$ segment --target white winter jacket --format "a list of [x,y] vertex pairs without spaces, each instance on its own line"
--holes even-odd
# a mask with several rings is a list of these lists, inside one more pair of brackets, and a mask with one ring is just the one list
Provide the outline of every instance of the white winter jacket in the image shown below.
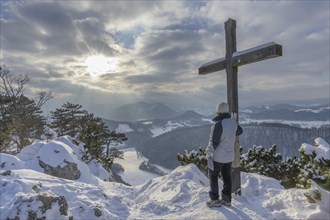
[[236,120],[231,118],[229,113],[223,113],[212,120],[216,122],[212,125],[210,137],[209,146],[214,147],[213,158],[214,161],[220,163],[228,163],[233,161],[235,153],[234,152],[235,140],[236,136],[240,135],[243,131],[241,127],[237,124]]

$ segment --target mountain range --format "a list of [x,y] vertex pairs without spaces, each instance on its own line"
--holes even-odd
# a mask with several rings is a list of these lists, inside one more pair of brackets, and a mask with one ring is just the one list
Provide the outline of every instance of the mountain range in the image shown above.
[[109,118],[119,121],[136,121],[140,120],[157,119],[165,119],[174,117],[178,115],[179,114],[178,112],[163,104],[159,103],[153,103],[139,102],[137,103],[124,105],[109,112]]
[[[125,133],[128,139],[125,143],[126,147],[134,147],[152,162],[158,164],[167,168],[172,169],[179,165],[176,159],[177,153],[183,153],[184,150],[193,150],[207,146],[212,119],[215,115],[209,115],[205,116],[192,111],[181,112],[170,108],[160,103],[136,103],[138,104],[127,105],[117,109],[121,109],[123,114],[125,112],[130,112],[130,116],[125,119],[134,118],[134,121],[122,120],[124,121],[103,119],[109,128],[118,132]],[[278,151],[283,157],[300,156],[298,149],[302,143],[311,143],[315,138],[321,137],[330,143],[330,108],[324,104],[304,106],[288,104],[279,104],[270,106],[252,106],[240,110],[240,123],[244,130],[243,134],[240,139],[244,151],[255,145],[267,148],[276,143]],[[134,109],[138,109],[138,116],[134,116]],[[144,120],[136,120],[139,118],[144,118]]]
[[[276,120],[305,121],[330,121],[330,108],[329,104],[314,104],[306,105],[286,104],[281,104],[248,106],[250,107],[241,108],[239,112],[240,120],[250,119],[267,120],[271,119]],[[159,119],[164,120],[181,120],[185,118],[189,118],[189,120],[204,118],[210,119],[215,116],[212,114],[203,115],[190,110],[183,111],[178,109],[174,109],[161,103],[155,103],[137,102],[139,103],[127,104],[110,111],[108,119],[116,121],[120,121],[133,122],[149,120],[155,120]]]
[[329,121],[330,117],[330,109],[329,104],[319,104],[309,105],[301,106],[303,105],[281,104],[275,104],[277,105],[267,106],[262,105],[256,106],[252,106],[245,108],[240,111],[243,118],[262,119],[287,120],[298,121]]

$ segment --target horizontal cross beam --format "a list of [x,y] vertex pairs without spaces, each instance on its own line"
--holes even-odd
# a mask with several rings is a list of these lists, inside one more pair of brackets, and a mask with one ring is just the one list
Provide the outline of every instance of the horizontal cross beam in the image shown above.
[[[282,56],[282,46],[273,42],[265,44],[256,47],[238,52],[233,53],[232,60],[233,58],[233,66],[237,66],[236,67],[251,63],[276,57]],[[199,75],[205,75],[214,72],[226,69],[226,64],[227,62],[225,58],[221,58],[202,65],[199,69]]]
[[199,75],[205,75],[214,72],[226,69],[226,60],[225,58],[222,58],[215,60],[202,65],[199,69]]

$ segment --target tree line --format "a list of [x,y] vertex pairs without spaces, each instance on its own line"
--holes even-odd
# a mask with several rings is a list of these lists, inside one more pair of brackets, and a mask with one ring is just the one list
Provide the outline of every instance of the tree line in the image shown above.
[[30,79],[27,74],[15,74],[10,71],[8,67],[4,65],[0,65],[0,152],[12,154],[17,154],[25,147],[37,140],[43,135],[49,135],[46,131],[48,127],[57,133],[58,137],[66,135],[71,136],[76,144],[82,144],[84,149],[83,157],[81,159],[87,163],[94,159],[101,163],[109,171],[115,158],[122,158],[123,153],[113,146],[128,140],[124,133],[119,133],[110,130],[102,120],[102,119],[83,109],[82,105],[68,102],[63,104],[60,108],[50,112],[51,116],[51,120],[48,124],[41,108],[47,101],[53,98],[52,93],[43,91],[38,93],[37,97],[32,99],[25,96],[24,91]]

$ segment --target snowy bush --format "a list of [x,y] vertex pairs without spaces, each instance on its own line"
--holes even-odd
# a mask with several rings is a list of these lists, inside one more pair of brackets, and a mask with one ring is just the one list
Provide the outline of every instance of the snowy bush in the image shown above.
[[184,154],[177,154],[177,159],[180,163],[182,165],[187,165],[192,163],[196,165],[204,174],[207,174],[207,169],[208,171],[207,164],[207,159],[205,151],[205,149],[201,148],[200,147],[198,151],[194,150],[190,152],[189,152],[186,150],[185,149]]
[[270,177],[280,180],[282,185],[287,188],[291,188],[296,186],[297,181],[297,177],[299,170],[299,159],[295,158],[289,158],[285,161],[282,160],[282,156],[277,152],[276,145],[274,145],[270,148],[266,149],[261,146],[254,146],[248,150],[249,151],[241,156],[241,170],[245,172],[249,172],[256,173]]
[[242,171],[258,173],[263,175],[272,177],[278,179],[281,174],[278,171],[281,166],[284,166],[281,155],[277,153],[276,146],[277,145],[273,145],[270,149],[266,149],[260,146],[254,146],[248,150],[247,154],[242,155],[241,163],[242,167]]
[[308,188],[312,185],[312,180],[328,191],[330,191],[330,164],[329,145],[321,138],[317,138],[315,141],[315,146],[304,144],[300,147],[301,157],[299,158],[293,157],[283,161],[281,156],[276,151],[276,147],[275,145],[268,149],[264,149],[263,147],[257,147],[255,146],[246,153],[241,156],[241,170],[247,172],[252,172],[275,178],[275,179],[280,180],[282,185],[287,188],[297,187],[300,188]]
[[[300,149],[301,157],[299,158],[294,157],[283,160],[281,155],[277,152],[276,145],[274,145],[268,149],[263,148],[262,146],[254,146],[249,149],[247,153],[241,155],[241,171],[256,173],[277,179],[286,188],[292,188],[296,187],[301,188],[310,188],[312,181],[314,181],[326,190],[330,191],[330,152],[329,144],[321,138],[317,138],[315,141],[315,146],[306,144],[302,144]],[[200,147],[198,151],[194,150],[190,152],[186,151],[182,154],[177,154],[177,159],[182,165],[186,165],[192,163],[196,164],[199,169],[207,175],[207,160],[205,150]]]
[[298,182],[297,187],[302,188],[309,188],[312,184],[311,180],[315,181],[318,184],[330,192],[330,148],[328,143],[321,138],[317,138],[314,142],[315,142],[315,146],[311,145],[305,143],[301,145],[300,149],[299,149],[302,155],[300,160],[301,168],[298,178]]

